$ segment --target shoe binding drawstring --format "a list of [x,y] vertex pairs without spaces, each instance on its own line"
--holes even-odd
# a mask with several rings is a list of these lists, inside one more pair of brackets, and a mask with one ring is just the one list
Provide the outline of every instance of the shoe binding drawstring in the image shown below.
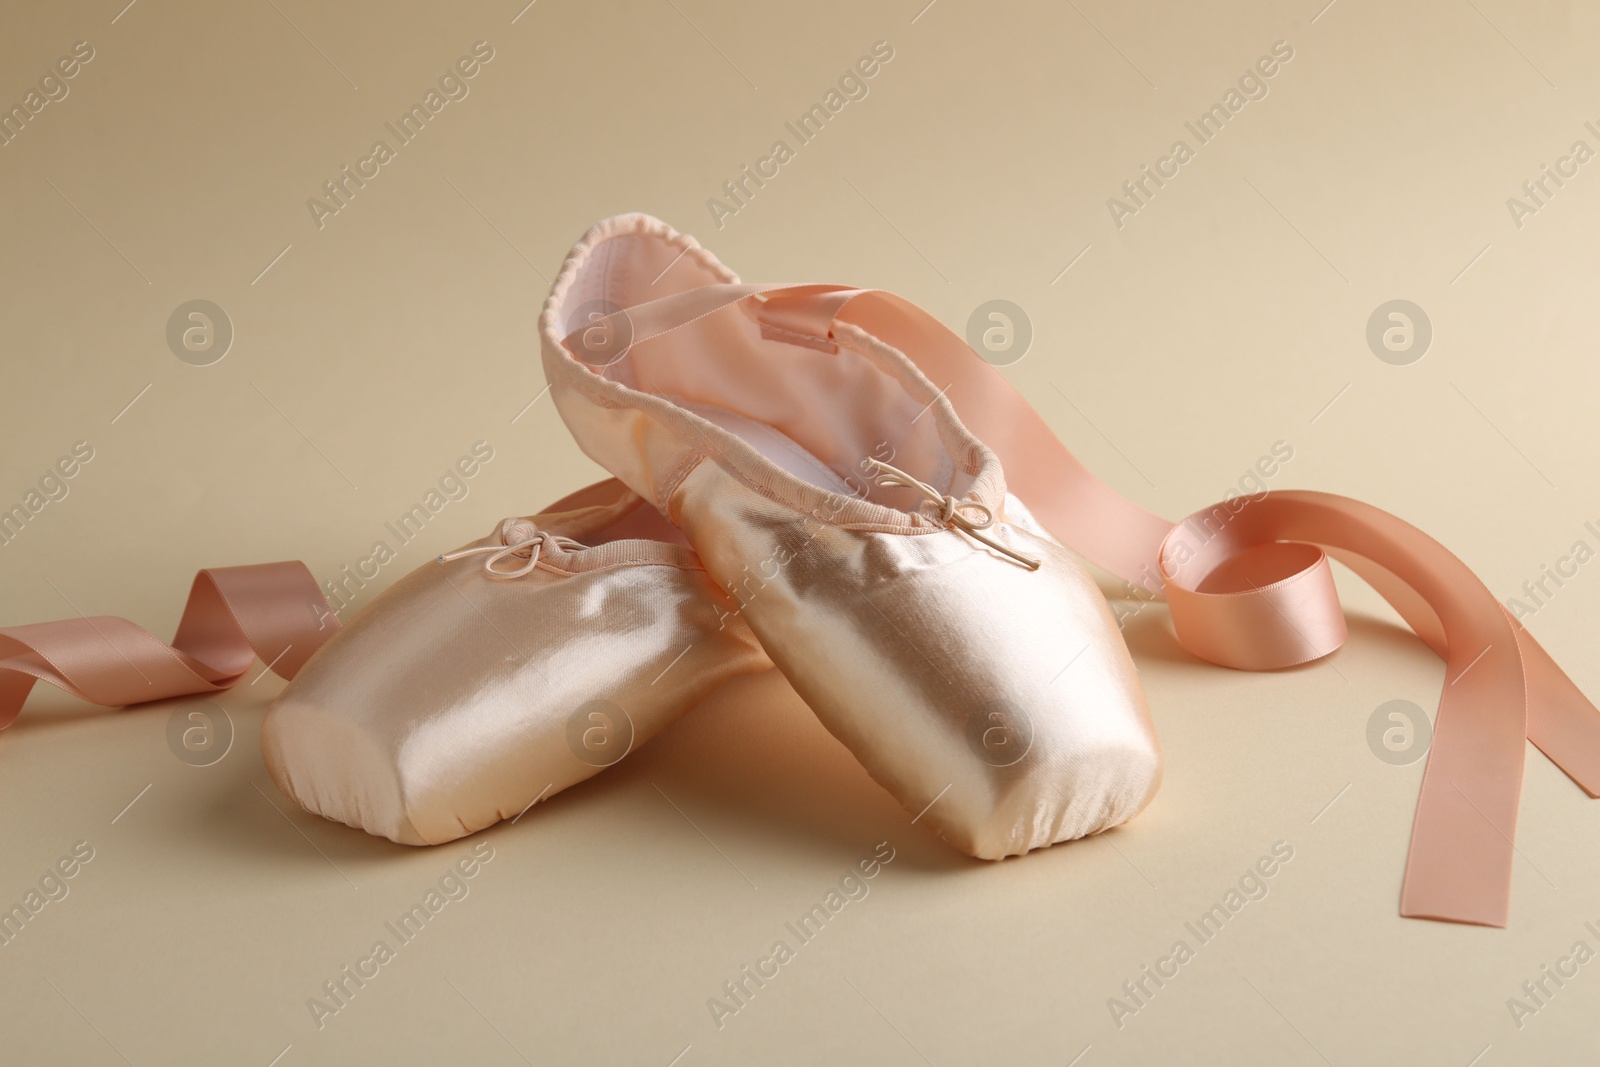
[[[958,500],[949,494],[941,494],[937,489],[896,467],[878,460],[868,458],[865,463],[876,475],[876,484],[884,488],[903,487],[918,491],[940,508],[939,521],[947,528],[959,531],[1002,554],[1030,570],[1040,569],[1041,561],[1022,554],[1002,544],[983,533],[993,525],[995,518],[993,511],[986,505],[974,500]],[[968,512],[978,512],[979,518],[969,517]]]
[[[484,571],[490,578],[505,580],[521,578],[531,573],[537,566],[543,546],[547,544],[562,551],[572,551],[587,548],[583,544],[570,538],[540,530],[524,520],[506,519],[500,530],[501,546],[485,545],[463,549],[438,556],[438,562],[445,563],[468,556],[488,553],[488,557],[484,562]],[[527,562],[515,570],[500,570],[496,565],[499,561],[525,551],[529,551]]]

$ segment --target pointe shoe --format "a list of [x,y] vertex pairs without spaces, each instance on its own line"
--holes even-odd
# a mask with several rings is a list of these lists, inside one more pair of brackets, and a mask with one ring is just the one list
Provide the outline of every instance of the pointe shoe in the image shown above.
[[1147,804],[1161,780],[1159,751],[1133,664],[1102,595],[1077,561],[1008,492],[1000,462],[907,357],[858,327],[822,339],[765,316],[762,301],[694,241],[648,215],[629,215],[598,223],[569,253],[540,319],[543,359],[554,402],[583,450],[676,523],[778,666],[827,727],[904,806],[956,847],[976,857],[999,858],[1101,831],[1131,818]]
[[615,763],[700,702],[724,681],[771,665],[687,546],[653,509],[613,479],[590,487],[529,518],[507,519],[485,538],[420,566],[365,607],[311,658],[270,706],[262,726],[262,750],[270,775],[284,793],[312,812],[406,845],[445,843],[510,817]]

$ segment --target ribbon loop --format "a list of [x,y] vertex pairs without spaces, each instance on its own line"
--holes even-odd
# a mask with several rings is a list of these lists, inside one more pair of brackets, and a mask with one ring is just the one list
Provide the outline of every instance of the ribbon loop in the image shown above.
[[[1211,537],[1197,519],[1214,515],[1220,506],[1177,525],[1162,546],[1161,571],[1174,628],[1180,643],[1193,654],[1221,666],[1244,670],[1270,670],[1307,663],[1337,651],[1348,635],[1328,556],[1316,545],[1296,542],[1268,541],[1246,542],[1226,528]],[[1197,534],[1205,539],[1198,550],[1193,547]]]

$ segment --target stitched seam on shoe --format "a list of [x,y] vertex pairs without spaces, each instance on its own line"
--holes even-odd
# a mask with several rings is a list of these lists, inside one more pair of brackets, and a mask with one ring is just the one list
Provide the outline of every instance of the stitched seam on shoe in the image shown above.
[[[846,323],[841,325],[862,335],[859,339],[849,333],[834,339],[837,345],[876,364],[882,355],[869,351],[860,345],[863,338],[907,359],[903,353],[865,331]],[[961,469],[969,474],[976,475],[982,471],[982,461],[976,456],[970,443],[964,442],[961,451],[966,454],[960,457],[951,456],[946,449],[943,459],[959,464]],[[929,382],[933,394],[929,404],[948,404],[948,401],[933,383]],[[920,399],[907,387],[908,381],[898,375],[891,375],[906,393],[914,399]],[[970,438],[972,432],[962,425]]]
[[582,574],[595,574],[606,570],[650,566],[668,567],[679,570],[705,573],[704,566],[686,562],[658,559],[644,559],[628,557],[587,569],[567,570],[554,563],[546,563],[543,559],[536,565],[536,569],[546,571],[566,577],[572,577]]
[[[982,456],[988,450],[1003,482],[1003,471],[996,456],[962,423],[947,399],[913,364],[910,369],[916,373],[909,381],[923,383],[933,394],[931,404],[950,408],[949,413],[965,433],[967,440],[963,441],[958,456],[951,455],[951,450],[946,446],[945,459],[957,464],[966,473],[975,477],[982,476],[986,464]],[[834,340],[842,348],[877,363],[884,356],[870,351],[860,345],[876,345],[910,362],[904,353],[861,328],[848,323],[839,323],[843,335],[836,334]],[[916,396],[908,387],[907,378],[898,373],[893,375],[909,395]],[[896,369],[903,372],[906,368],[901,367]],[[944,433],[939,436],[944,442]]]
[[668,476],[662,483],[662,498],[656,507],[675,525],[680,525],[672,505],[673,498],[682,484],[688,477],[706,458],[704,454],[696,451],[689,454]]
[[[765,333],[779,334],[803,342],[824,342],[834,346],[838,344],[830,338],[809,334],[800,333],[762,322],[761,327]],[[810,343],[806,347],[814,347]]]
[[[892,374],[881,366],[883,354],[871,352],[861,346],[862,338],[854,336],[850,331],[862,334],[870,343],[879,345],[905,358],[903,353],[872,335],[849,324],[840,324],[845,328],[842,335],[834,339],[840,350],[850,352],[872,364],[881,373],[895,381],[906,395],[915,400],[920,399],[910,386],[923,384],[915,378],[908,380],[900,374]],[[955,480],[955,471],[959,469],[976,478],[982,472],[982,465],[970,443],[964,443],[959,455],[953,455],[944,433],[939,431],[940,452],[933,483],[949,488]],[[949,403],[932,382],[926,384],[932,393],[928,408]]]
[[[740,277],[692,236],[677,231],[664,221],[640,214],[622,217],[626,220],[619,228],[616,217],[603,220],[583,236],[567,255],[546,303],[558,306],[564,302],[568,292],[578,273],[601,246],[619,237],[636,236],[653,236],[661,238],[671,246],[686,250],[686,256],[727,284],[737,284]],[[603,233],[594,233],[600,226],[609,224],[612,228]]]
[[[692,570],[704,570],[703,566],[691,550],[672,543],[650,541],[646,539],[630,538],[587,547],[569,552],[552,551],[548,556],[542,554],[537,567],[573,574],[623,567],[662,565]],[[561,567],[562,561],[575,557],[594,562],[591,567]],[[649,546],[643,554],[622,548],[633,543],[642,543]]]
[[569,292],[580,271],[598,247],[614,237],[630,234],[646,234],[660,237],[675,247],[687,249],[687,255],[703,268],[727,284],[738,284],[739,276],[690,235],[678,232],[662,220],[640,214],[622,217],[622,223],[615,216],[592,226],[568,252],[541,310],[541,325],[545,322],[547,314],[551,315],[566,304]]

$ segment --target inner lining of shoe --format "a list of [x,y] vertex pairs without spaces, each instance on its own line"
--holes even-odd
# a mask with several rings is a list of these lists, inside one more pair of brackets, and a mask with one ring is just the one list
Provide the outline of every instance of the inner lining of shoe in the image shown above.
[[[891,507],[912,511],[920,498],[910,490],[876,487],[863,462],[872,457],[894,465],[943,491],[961,496],[973,477],[953,464],[925,398],[911,395],[900,380],[868,358],[841,346],[836,353],[761,337],[760,326],[738,307],[730,307],[665,335],[637,344],[602,373],[632,388],[666,397],[740,438],[788,473],[830,491],[860,495]],[[689,254],[678,259],[681,248],[652,233],[614,236],[592,251],[563,302],[567,333],[579,327],[596,300],[613,308],[626,308],[691,288],[726,281]]]
[[802,480],[840,494],[852,494],[854,490],[843,478],[783,432],[771,426],[759,423],[726,409],[684,401],[683,406],[710,422],[739,437],[773,463]]

